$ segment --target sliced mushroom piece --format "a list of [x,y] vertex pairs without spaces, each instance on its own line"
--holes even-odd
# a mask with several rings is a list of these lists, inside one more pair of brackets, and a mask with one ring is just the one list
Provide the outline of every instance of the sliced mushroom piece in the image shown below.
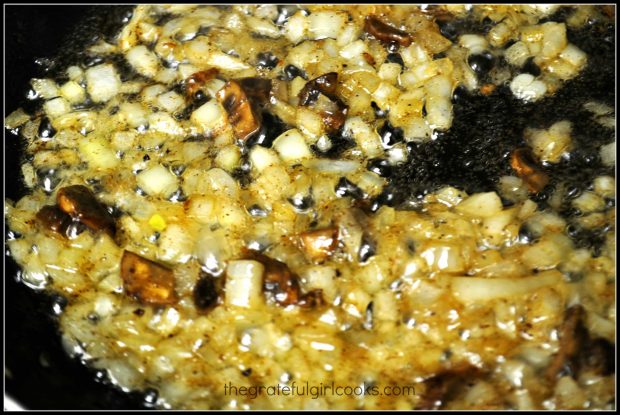
[[174,275],[172,270],[162,265],[131,252],[125,250],[122,257],[120,271],[126,293],[133,297],[140,302],[144,304],[157,305],[167,305],[176,303],[178,298],[174,288],[175,282]]
[[80,185],[75,185],[62,188],[57,192],[57,202],[60,209],[89,228],[95,231],[103,231],[113,237],[116,230],[115,221],[104,205],[100,203],[92,192],[86,186]]
[[236,79],[248,98],[251,102],[255,102],[262,105],[268,102],[270,97],[272,86],[272,80],[258,77],[248,77],[246,78]]
[[540,192],[549,183],[549,177],[538,165],[530,149],[524,148],[513,150],[510,161],[511,166],[516,173],[527,185],[531,192]]
[[564,320],[559,331],[560,348],[547,368],[545,374],[548,380],[553,381],[557,378],[560,373],[568,369],[569,372],[575,372],[574,362],[571,362],[576,355],[588,336],[588,332],[583,323],[585,315],[585,311],[581,305],[576,305],[567,309],[565,313]]
[[264,291],[272,295],[274,300],[281,305],[285,306],[298,303],[300,296],[300,288],[298,278],[288,267],[285,263],[271,258],[255,251],[249,251],[245,259],[252,259],[262,263],[265,268],[263,280],[263,287]]
[[217,68],[211,68],[206,70],[197,72],[189,76],[185,81],[185,90],[186,94],[189,98],[193,98],[196,93],[200,90],[205,83],[217,76],[218,72]]
[[46,205],[37,212],[36,217],[40,224],[45,228],[66,238],[68,229],[72,222],[72,218],[64,212],[56,205]]
[[245,254],[245,258],[254,260],[262,263],[264,267],[263,288],[264,292],[268,293],[274,301],[283,306],[294,305],[298,305],[306,308],[315,307],[323,304],[322,293],[321,289],[302,294],[299,282],[299,278],[296,274],[292,272],[286,264],[253,250],[246,250]]
[[306,106],[315,104],[320,94],[324,95],[332,101],[335,105],[333,110],[322,110],[318,112],[322,118],[324,124],[329,132],[337,131],[345,124],[348,108],[344,102],[336,96],[338,76],[337,72],[330,72],[307,82],[298,95],[299,101],[301,106]]
[[236,81],[228,81],[223,88],[217,92],[216,97],[228,114],[228,118],[232,126],[236,138],[241,141],[245,141],[260,130],[260,121],[241,85]]
[[330,256],[331,256],[338,246],[338,227],[330,227],[328,228],[304,232],[300,234],[300,243],[306,254],[313,262],[323,262]]
[[474,380],[484,377],[484,372],[473,366],[464,365],[466,366],[457,367],[444,371],[428,379],[424,382],[425,390],[420,402],[415,409],[422,410],[435,410],[444,408],[447,403],[459,396],[468,385]]
[[365,32],[373,36],[380,41],[385,43],[396,42],[400,45],[406,47],[410,45],[412,41],[411,36],[406,32],[396,28],[386,23],[376,16],[372,15],[366,17],[364,27]]
[[300,105],[303,106],[312,105],[317,99],[320,93],[321,93],[333,100],[336,99],[335,95],[338,78],[338,74],[335,72],[330,72],[307,82],[298,95]]
[[553,382],[561,376],[570,375],[576,378],[581,370],[590,370],[604,376],[614,373],[615,359],[614,346],[604,338],[592,338],[585,324],[586,312],[582,305],[574,305],[566,310],[563,322],[559,331],[560,347],[544,374],[549,381]]
[[322,293],[322,289],[317,289],[308,292],[308,293],[302,295],[298,303],[299,306],[303,308],[314,308],[319,307],[325,304]]
[[348,108],[339,98],[336,102],[338,109],[337,111],[321,111],[320,114],[322,118],[323,122],[326,127],[328,132],[335,132],[339,130],[344,124],[346,120],[346,116],[348,111]]

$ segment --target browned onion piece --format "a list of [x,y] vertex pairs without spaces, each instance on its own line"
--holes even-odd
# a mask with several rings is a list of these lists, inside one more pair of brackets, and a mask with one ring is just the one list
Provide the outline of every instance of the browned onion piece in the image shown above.
[[412,40],[409,34],[386,23],[376,16],[372,15],[365,18],[364,31],[375,37],[377,39],[383,42],[396,42],[400,45],[405,47],[410,45]]
[[541,192],[549,181],[548,175],[538,167],[533,155],[529,149],[525,148],[521,148],[513,151],[510,162],[511,166],[519,177],[526,183],[531,192]]
[[300,235],[300,242],[307,256],[312,260],[316,262],[322,262],[330,256],[332,255],[338,245],[338,227],[331,227],[329,228],[305,232]]
[[176,303],[178,299],[174,289],[175,282],[173,272],[171,269],[133,253],[125,250],[122,257],[120,271],[126,293],[134,298],[143,304],[160,305],[167,305]]
[[72,221],[71,217],[60,209],[57,205],[47,205],[39,210],[36,215],[37,220],[47,229],[64,237],[66,237],[67,230]]
[[245,92],[237,81],[232,80],[227,82],[223,88],[218,91],[216,95],[218,100],[222,105],[228,114],[228,118],[232,126],[236,138],[242,141],[246,140],[254,134],[260,129],[260,121],[255,113],[249,100]]
[[193,97],[196,92],[208,81],[215,78],[219,71],[215,68],[211,68],[206,70],[197,72],[193,74],[185,80],[185,92],[189,97]]
[[57,194],[57,202],[60,209],[75,219],[81,222],[89,228],[95,231],[103,231],[113,237],[115,233],[115,221],[104,205],[100,203],[92,192],[86,187],[82,185],[75,185],[66,187],[60,189]]

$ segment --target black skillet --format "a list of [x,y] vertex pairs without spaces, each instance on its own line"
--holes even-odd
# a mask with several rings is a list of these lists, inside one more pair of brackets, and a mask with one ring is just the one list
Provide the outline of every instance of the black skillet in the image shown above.
[[[575,127],[574,135],[579,147],[565,163],[549,171],[553,184],[560,181],[573,183],[579,190],[587,186],[599,174],[614,174],[613,170],[601,165],[597,150],[599,146],[613,140],[614,133],[597,125],[581,107],[585,100],[595,99],[613,106],[615,102],[615,73],[614,68],[615,46],[615,27],[607,22],[594,22],[590,27],[577,31],[569,31],[569,40],[589,54],[589,64],[580,77],[567,83],[559,93],[536,104],[524,105],[513,98],[508,88],[500,87],[490,99],[457,91],[454,100],[455,121],[451,130],[429,143],[414,146],[411,161],[393,172],[388,192],[394,191],[398,197],[384,196],[387,201],[409,198],[448,184],[473,192],[493,190],[499,176],[510,173],[506,153],[522,144],[522,131],[525,126],[541,126],[563,119],[570,119]],[[10,257],[5,256],[5,386],[7,394],[27,409],[146,409],[153,398],[153,391],[126,394],[109,385],[101,374],[88,369],[77,360],[69,358],[62,348],[53,311],[54,306],[62,305],[62,299],[33,291],[19,282],[18,269]],[[6,6],[5,116],[21,105],[32,111],[33,104],[24,99],[30,78],[47,76],[82,59],[76,52],[100,36],[110,36],[116,33],[131,10],[131,6]],[[20,156],[19,140],[5,130],[5,197],[17,200],[24,190],[18,177]],[[571,234],[578,246],[596,249],[604,239],[604,234]],[[554,189],[550,187],[536,197],[543,209],[548,195]],[[484,33],[487,27],[476,25],[462,28],[468,32]],[[551,20],[563,20],[562,11]],[[571,211],[560,212],[570,220]],[[54,58],[53,61],[38,58]]]
[[[111,386],[101,374],[88,369],[76,359],[71,359],[62,348],[53,311],[55,305],[63,306],[62,298],[36,292],[20,283],[18,269],[12,258],[5,256],[5,393],[26,409],[144,409],[148,407],[143,393],[127,394]],[[30,78],[41,77],[79,59],[74,51],[93,41],[95,36],[108,36],[114,34],[122,24],[122,19],[132,10],[131,6],[20,6],[5,7],[5,116],[20,106],[32,111],[33,104],[24,99]],[[19,138],[5,130],[5,197],[17,201],[25,190],[18,176],[20,161]],[[60,56],[55,66],[49,59]]]

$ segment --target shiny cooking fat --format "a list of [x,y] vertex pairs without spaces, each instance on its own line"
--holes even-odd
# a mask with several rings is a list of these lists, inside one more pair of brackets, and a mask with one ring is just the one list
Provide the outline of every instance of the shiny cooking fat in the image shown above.
[[[59,323],[66,350],[106,373],[123,390],[146,390],[160,408],[421,409],[612,409],[615,384],[615,176],[612,8],[587,6],[438,6],[425,8],[398,6],[138,6],[117,37],[90,45],[85,58],[54,78],[32,80],[31,98],[42,103],[34,114],[18,109],[4,120],[24,145],[27,156],[20,172],[30,193],[18,201],[6,201],[10,253],[23,269],[21,280],[32,288],[55,291],[68,299]],[[359,387],[414,387],[414,394],[232,395],[224,388],[305,384]]]

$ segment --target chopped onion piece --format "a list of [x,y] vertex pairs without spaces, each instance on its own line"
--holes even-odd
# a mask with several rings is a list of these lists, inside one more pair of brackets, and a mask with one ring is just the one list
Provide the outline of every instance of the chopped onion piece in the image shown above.
[[126,54],[126,58],[130,65],[133,66],[138,73],[147,77],[152,78],[156,75],[159,69],[159,60],[157,56],[144,45],[138,45],[129,50]]
[[285,132],[273,141],[273,147],[279,154],[283,160],[289,163],[293,163],[301,161],[302,159],[311,158],[312,154],[302,134],[296,129],[292,129]]
[[502,211],[502,203],[500,197],[494,192],[490,192],[486,193],[478,193],[471,196],[456,206],[456,211],[473,216],[482,217],[490,217]]
[[252,260],[235,260],[230,261],[226,269],[226,279],[225,290],[226,288],[225,301],[226,305],[248,308],[255,307],[259,302],[261,298],[262,286],[262,279],[264,271],[264,266],[260,262]]
[[90,96],[94,102],[104,102],[109,100],[115,96],[118,93],[122,83],[120,77],[112,64],[102,64],[88,69],[86,72],[87,90]]
[[546,271],[532,276],[521,278],[490,278],[468,277],[450,277],[452,291],[456,298],[460,301],[467,304],[485,301],[491,301],[496,299],[528,294],[543,287],[556,285],[562,282],[562,274],[557,271]]
[[137,181],[140,188],[150,195],[167,197],[176,190],[178,185],[176,176],[163,166],[158,164],[140,172],[137,176]]
[[523,73],[514,78],[510,85],[511,90],[516,97],[527,102],[531,101],[535,101],[541,98],[547,92],[547,87],[544,82],[535,79],[531,74]]

